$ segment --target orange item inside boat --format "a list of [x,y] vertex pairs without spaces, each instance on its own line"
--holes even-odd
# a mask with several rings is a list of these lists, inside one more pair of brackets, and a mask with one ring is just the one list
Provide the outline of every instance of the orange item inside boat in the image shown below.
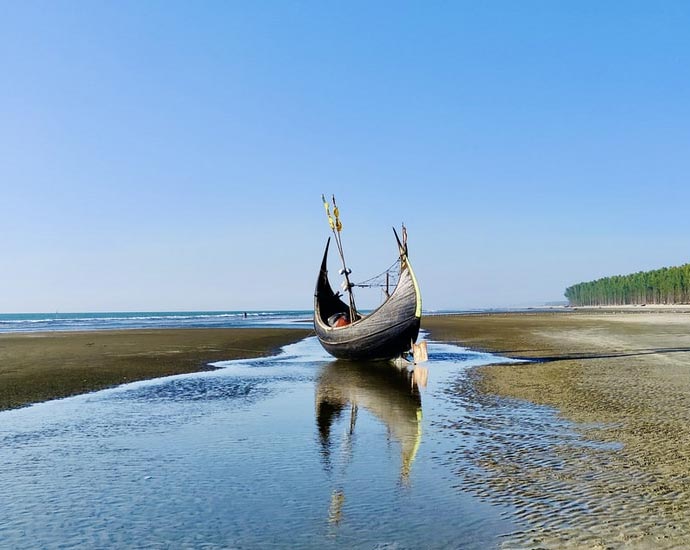
[[335,322],[335,327],[341,327],[345,326],[349,324],[349,322],[345,316],[343,315],[338,318]]

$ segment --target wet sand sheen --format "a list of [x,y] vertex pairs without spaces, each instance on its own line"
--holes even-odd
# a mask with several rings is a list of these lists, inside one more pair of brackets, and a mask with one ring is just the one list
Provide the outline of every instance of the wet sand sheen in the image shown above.
[[16,407],[36,402],[92,391],[127,382],[210,369],[207,364],[218,361],[272,355],[278,348],[302,339],[312,331],[305,329],[248,328],[224,329],[174,329],[0,334],[0,410]]
[[[690,546],[690,315],[686,313],[648,312],[576,312],[503,314],[425,317],[424,326],[434,338],[517,358],[538,359],[536,363],[480,367],[473,372],[468,386],[458,390],[473,393],[472,399],[500,418],[506,401],[515,398],[554,407],[592,444],[576,443],[567,437],[556,438],[547,445],[538,440],[527,441],[517,435],[501,439],[472,458],[482,469],[482,479],[465,476],[463,484],[476,491],[484,491],[488,499],[514,504],[527,528],[506,540],[509,547],[582,548],[681,548]],[[548,434],[550,426],[541,429]]]

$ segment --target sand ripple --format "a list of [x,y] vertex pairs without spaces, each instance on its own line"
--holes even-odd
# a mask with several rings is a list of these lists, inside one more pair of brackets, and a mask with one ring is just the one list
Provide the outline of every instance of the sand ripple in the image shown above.
[[615,432],[618,428],[608,425],[589,426],[573,423],[557,415],[555,410],[523,401],[499,398],[476,391],[476,372],[472,377],[453,388],[457,399],[473,405],[469,421],[474,427],[449,424],[446,428],[462,437],[471,434],[477,444],[460,447],[461,462],[469,462],[477,466],[473,469],[456,470],[462,489],[468,489],[492,502],[516,507],[516,518],[526,527],[505,537],[503,548],[686,548],[690,537],[688,518],[688,475],[675,475],[672,485],[665,476],[649,471],[647,460],[631,461],[622,444],[594,435]]
[[[478,427],[476,447],[459,445],[459,451],[477,467],[457,472],[461,485],[492,502],[513,505],[524,528],[506,536],[503,548],[609,548],[662,549],[690,548],[690,316],[684,315],[667,321],[666,316],[533,315],[472,319],[474,341],[491,349],[501,345],[517,357],[540,357],[543,362],[519,365],[499,365],[479,368],[454,388],[455,399],[471,404],[472,422]],[[463,438],[474,432],[469,426],[448,425],[448,429]]]

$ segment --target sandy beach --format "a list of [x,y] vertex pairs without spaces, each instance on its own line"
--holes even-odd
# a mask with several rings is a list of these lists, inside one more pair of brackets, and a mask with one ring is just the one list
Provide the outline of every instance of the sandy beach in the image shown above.
[[14,408],[32,403],[96,390],[132,381],[209,369],[208,364],[217,361],[271,355],[279,348],[302,339],[312,331],[305,329],[275,329],[240,328],[236,329],[169,329],[77,332],[50,332],[15,334],[0,334],[0,409]]
[[[519,434],[476,455],[476,463],[482,467],[482,479],[468,480],[465,485],[484,492],[491,501],[512,503],[528,528],[507,538],[505,545],[511,548],[690,548],[690,314],[682,311],[671,312],[654,309],[637,311],[612,309],[545,313],[516,313],[425,317],[423,325],[432,338],[535,362],[482,367],[472,371],[466,392],[475,392],[473,399],[489,409],[501,401],[517,399],[555,408],[560,418],[569,422],[580,439],[564,440],[546,447],[538,441],[527,441]],[[548,434],[549,425],[539,428]]]

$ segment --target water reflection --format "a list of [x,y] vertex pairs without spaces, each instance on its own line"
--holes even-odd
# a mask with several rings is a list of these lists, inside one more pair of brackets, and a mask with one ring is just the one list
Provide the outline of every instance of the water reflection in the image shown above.
[[334,361],[323,369],[317,381],[316,390],[316,418],[325,466],[331,468],[332,441],[331,430],[335,421],[340,418],[345,410],[349,410],[349,429],[344,437],[351,443],[355,428],[358,408],[363,407],[385,424],[390,438],[401,445],[401,479],[407,479],[421,441],[422,427],[422,405],[419,389],[413,378],[413,373],[403,368],[379,363],[361,363]]
[[[404,484],[408,483],[411,468],[420,445],[422,433],[422,404],[419,389],[412,371],[388,364],[374,363],[334,361],[326,366],[319,375],[316,386],[316,419],[324,468],[331,473],[334,467],[333,452],[341,452],[337,465],[342,469],[346,469],[354,452],[354,437],[359,407],[365,409],[384,424],[388,433],[388,440],[399,443],[401,456],[400,479]],[[345,495],[342,487],[335,487],[332,492],[328,521],[336,525],[340,523]],[[333,437],[333,427],[336,422],[349,413],[347,430],[337,439]]]

